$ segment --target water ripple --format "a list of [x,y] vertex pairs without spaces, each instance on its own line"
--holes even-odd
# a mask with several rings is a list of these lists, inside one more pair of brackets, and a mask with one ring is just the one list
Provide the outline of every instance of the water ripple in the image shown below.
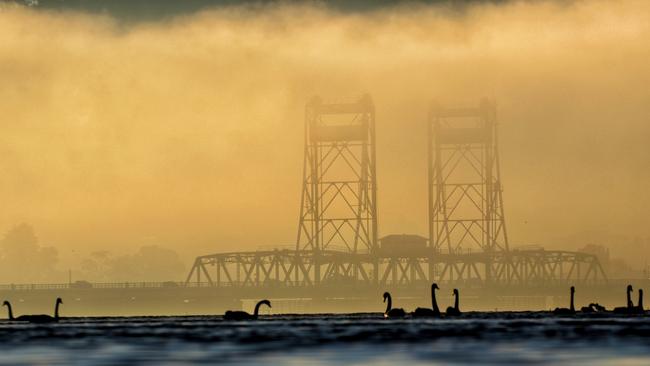
[[554,317],[545,312],[489,313],[474,312],[452,319],[416,319],[386,320],[379,314],[335,314],[263,316],[257,321],[239,322],[225,321],[219,316],[67,318],[56,324],[37,325],[2,321],[0,325],[0,365],[93,365],[135,364],[139,365],[227,363],[248,364],[303,364],[326,365],[346,363],[361,364],[461,364],[472,363],[495,364],[511,363],[544,364],[650,364],[650,317],[640,316],[631,317],[598,314],[569,317]]

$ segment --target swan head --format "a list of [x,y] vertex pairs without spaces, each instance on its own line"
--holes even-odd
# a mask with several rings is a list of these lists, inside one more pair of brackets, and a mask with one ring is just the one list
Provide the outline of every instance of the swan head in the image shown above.
[[3,306],[10,306],[10,303],[9,302],[5,300],[3,303]]
[[386,291],[383,295],[383,301],[386,302],[387,298],[391,297],[389,296],[391,295],[387,292]]
[[572,285],[570,289],[571,293],[575,293],[575,287],[573,286]]
[[453,295],[456,295],[456,297],[459,293],[458,289],[453,289]]
[[63,304],[63,302],[61,298],[57,298],[56,301],[57,304]]
[[433,283],[431,287],[433,288],[431,289],[439,289],[438,285],[436,284],[438,283]]
[[627,287],[627,291],[630,292],[634,291],[633,290],[632,285],[628,285]]
[[643,289],[639,289],[638,292],[640,295],[643,295]]
[[262,304],[266,305],[270,308],[272,307],[271,304],[272,303],[268,300],[262,300],[261,299],[260,304]]

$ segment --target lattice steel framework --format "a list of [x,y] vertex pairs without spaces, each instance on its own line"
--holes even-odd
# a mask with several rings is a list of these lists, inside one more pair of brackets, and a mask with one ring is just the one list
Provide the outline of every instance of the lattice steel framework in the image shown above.
[[366,95],[355,103],[323,103],[317,96],[307,104],[305,120],[304,173],[301,205],[296,250],[310,250],[317,253],[327,250],[335,250],[353,253],[370,253],[376,248],[377,238],[376,172],[375,137],[375,117],[374,106],[370,97]]
[[451,254],[459,254],[477,250],[485,252],[508,251],[508,240],[504,216],[498,149],[496,114],[496,109],[494,104],[485,100],[476,108],[442,108],[438,106],[432,107],[429,118],[428,142],[429,218],[429,232],[430,246],[438,253],[445,251]]
[[483,101],[478,108],[454,109],[432,108],[429,120],[429,198],[430,248],[414,248],[400,252],[386,252],[377,249],[377,225],[374,108],[370,97],[366,96],[355,103],[325,104],[316,97],[306,106],[304,175],[300,218],[296,249],[259,252],[223,253],[197,257],[186,281],[214,287],[248,289],[274,287],[281,296],[348,296],[345,289],[373,291],[390,287],[417,288],[429,285],[431,281],[462,287],[519,286],[547,286],[575,284],[595,284],[607,282],[606,276],[596,256],[584,253],[536,250],[529,251],[509,250],[504,219],[497,144],[495,104]]
[[[318,284],[322,286],[330,285],[334,287],[355,286],[371,288],[405,287],[427,285],[432,281],[466,287],[483,287],[489,284],[500,286],[544,286],[578,284],[597,284],[607,282],[607,278],[596,256],[590,254],[561,251],[514,251],[504,252],[460,254],[441,254],[432,259],[420,255],[379,258],[379,278],[376,282],[371,273],[378,257],[370,254],[359,254],[336,251],[321,251],[324,275]],[[317,285],[313,276],[314,251],[274,250],[276,251],[225,253],[197,257],[185,283],[195,282],[218,287],[281,287],[285,288],[310,287]],[[427,268],[431,261],[441,269],[430,278],[427,274]],[[491,263],[493,270],[492,278],[488,279],[484,270],[486,263]]]

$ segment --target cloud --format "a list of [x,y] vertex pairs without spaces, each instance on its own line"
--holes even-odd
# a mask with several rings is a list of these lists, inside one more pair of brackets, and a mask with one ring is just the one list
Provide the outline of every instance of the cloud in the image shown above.
[[483,95],[499,101],[502,163],[506,212],[512,241],[553,245],[577,232],[599,230],[647,238],[648,194],[650,151],[647,147],[650,59],[650,4],[631,0],[576,2],[514,2],[497,5],[472,5],[461,9],[422,5],[399,6],[360,13],[339,12],[320,5],[271,5],[219,8],[167,20],[122,24],[109,16],[11,7],[0,12],[0,124],[0,195],[3,203],[0,224],[7,228],[24,221],[34,224],[41,236],[61,247],[127,248],[149,236],[187,256],[220,250],[251,249],[263,244],[293,243],[297,223],[301,177],[304,103],[315,93],[327,100],[346,100],[371,92],[377,108],[380,232],[426,232],[425,116],[431,99],[453,105],[476,103]]

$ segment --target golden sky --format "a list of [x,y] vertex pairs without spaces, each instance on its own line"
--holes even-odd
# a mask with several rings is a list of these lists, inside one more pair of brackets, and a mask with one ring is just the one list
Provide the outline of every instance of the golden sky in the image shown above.
[[[370,92],[376,105],[380,233],[427,233],[426,158],[425,122],[429,104],[434,99],[449,105],[475,104],[484,96],[498,101],[505,208],[512,245],[537,244],[574,250],[587,242],[600,241],[639,266],[650,253],[650,142],[650,2],[649,1],[517,2],[452,10],[437,6],[404,6],[357,13],[331,10],[321,5],[277,5],[215,9],[169,19],[125,24],[107,15],[11,8],[0,8],[0,232],[24,221],[34,225],[42,244],[58,247],[62,260],[71,260],[72,253],[104,249],[126,253],[141,245],[158,244],[178,251],[186,258],[217,251],[254,249],[262,245],[295,243],[302,176],[303,123],[304,105],[315,93],[327,100],[349,100]],[[642,238],[647,245],[617,249],[618,237]]]

